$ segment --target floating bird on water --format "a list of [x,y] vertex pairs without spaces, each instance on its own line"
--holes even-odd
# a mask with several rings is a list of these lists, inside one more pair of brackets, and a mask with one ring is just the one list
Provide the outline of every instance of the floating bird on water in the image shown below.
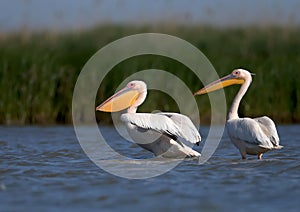
[[240,102],[242,98],[245,94],[252,81],[252,74],[246,70],[242,69],[235,69],[231,74],[224,77],[209,84],[200,90],[193,95],[198,95],[203,94],[220,89],[227,86],[234,84],[242,84],[240,89],[234,99],[229,112],[228,115],[226,126],[228,134],[232,142],[239,150],[243,159],[246,159],[246,154],[253,155],[257,155],[260,160],[264,152],[275,149],[280,149],[284,146],[279,145],[279,137],[274,123],[269,117],[265,116],[257,118],[239,118],[238,113],[238,109]]
[[184,115],[176,113],[166,113],[162,112],[158,113],[136,113],[137,107],[141,105],[146,98],[147,92],[147,87],[145,82],[141,81],[132,81],[127,84],[127,86],[109,98],[95,109],[99,111],[110,112],[116,112],[127,108],[127,113],[121,115],[121,119],[126,125],[127,130],[132,139],[140,146],[158,156],[169,158],[200,157],[200,153],[194,150],[178,139],[180,138],[188,142],[199,145],[201,137],[198,131],[190,119]]

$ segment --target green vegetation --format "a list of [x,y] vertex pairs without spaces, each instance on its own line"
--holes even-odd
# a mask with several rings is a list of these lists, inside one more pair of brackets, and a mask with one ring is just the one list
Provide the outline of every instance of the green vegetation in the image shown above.
[[[271,117],[278,123],[295,123],[300,121],[300,28],[278,28],[274,27],[260,28],[256,27],[219,29],[202,26],[163,26],[157,27],[149,26],[131,27],[133,26],[100,26],[94,29],[68,33],[40,32],[32,33],[24,32],[4,34],[0,34],[0,87],[1,91],[0,112],[0,124],[42,124],[71,123],[71,106],[73,89],[77,78],[82,68],[89,58],[99,49],[110,42],[128,35],[145,32],[159,32],[177,36],[193,44],[205,54],[214,66],[220,76],[231,73],[232,69],[242,67],[256,73],[253,83],[243,101],[240,110],[240,115],[254,116],[267,115]],[[113,93],[119,83],[135,71],[152,68],[166,70],[175,74],[185,81],[192,91],[196,91],[204,85],[192,74],[186,75],[187,68],[178,62],[160,56],[142,56],[128,59],[117,65],[110,73],[99,89],[98,93],[99,99],[95,104],[99,103]],[[160,98],[165,94],[150,91],[149,100],[144,103],[140,111],[152,111],[156,109],[163,111],[177,111],[177,105],[169,98]],[[209,123],[210,111],[210,106],[207,94],[197,98],[200,110],[202,124]],[[225,91],[229,106],[239,86],[233,86],[236,88],[226,88]],[[102,113],[96,115],[100,118],[110,121],[110,116]]]

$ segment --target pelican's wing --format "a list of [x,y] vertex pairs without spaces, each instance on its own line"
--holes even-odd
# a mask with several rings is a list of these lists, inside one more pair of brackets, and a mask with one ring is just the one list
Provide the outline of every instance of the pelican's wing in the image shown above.
[[[188,139],[193,136],[189,136],[183,131],[187,129],[188,128],[180,128],[184,126],[179,126],[176,122],[166,115],[160,114],[161,113],[156,114],[142,113],[137,113],[131,114],[127,113],[121,115],[121,120],[124,122],[128,122],[137,126],[144,129],[150,129],[158,131],[162,133],[165,133],[170,135],[174,137],[175,136],[181,137],[186,140],[192,143],[196,143],[200,141],[196,139],[195,138],[191,139]],[[184,120],[183,117],[182,120]]]
[[276,128],[275,123],[269,117],[265,116],[261,117],[255,118],[253,119],[258,122],[261,127],[261,128],[264,133],[270,140],[272,144],[276,147],[276,146],[280,146],[279,143],[279,137]]
[[170,118],[180,129],[179,134],[180,132],[180,137],[192,143],[199,145],[200,141],[201,141],[201,137],[198,130],[190,119],[186,116],[181,114],[176,113],[172,113],[160,112],[162,113],[157,113],[163,115],[164,115]]
[[256,120],[249,118],[238,118],[240,119],[229,120],[226,125],[227,131],[231,137],[244,141],[251,144],[260,146],[265,148],[272,149],[274,148],[274,146],[270,140],[270,138],[265,134],[257,120]]

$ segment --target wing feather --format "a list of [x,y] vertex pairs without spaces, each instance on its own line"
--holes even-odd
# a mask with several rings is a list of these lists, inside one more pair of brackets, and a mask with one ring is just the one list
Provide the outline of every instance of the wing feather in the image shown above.
[[279,144],[280,140],[276,129],[275,122],[274,124],[273,120],[266,116],[261,117],[255,118],[253,119],[258,122],[266,136],[268,136],[270,140],[274,146],[279,146]]
[[171,113],[161,112],[163,113],[158,113],[166,116],[170,118],[180,129],[179,134],[180,132],[180,137],[182,137],[184,139],[193,143],[199,144],[200,140],[201,142],[201,137],[198,130],[190,119],[186,116],[181,114],[175,113]]
[[257,145],[262,147],[269,148],[269,138],[264,134],[259,125],[255,120],[248,118],[238,118],[240,119],[229,120],[226,125],[227,130],[230,137],[244,141],[251,144]]
[[200,142],[201,138],[198,131],[188,117],[180,114],[174,115],[177,113],[159,113],[155,114],[145,113],[137,113],[131,114],[127,113],[121,115],[121,121],[128,122],[141,128],[155,130],[166,134],[170,134],[174,137],[175,136],[180,137],[192,143],[196,143]]

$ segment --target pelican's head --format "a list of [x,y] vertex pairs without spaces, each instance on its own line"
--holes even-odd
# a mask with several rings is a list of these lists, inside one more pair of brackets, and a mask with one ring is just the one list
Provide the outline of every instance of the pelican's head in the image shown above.
[[235,84],[242,84],[246,82],[246,81],[250,83],[251,83],[252,79],[251,75],[255,75],[244,69],[236,69],[232,71],[232,73],[224,77],[209,84],[195,93],[194,95],[199,95],[207,93]]
[[109,98],[97,107],[96,106],[96,110],[100,111],[109,112],[115,112],[123,110],[127,108],[131,108],[132,107],[136,109],[140,104],[142,104],[146,97],[147,93],[147,87],[146,83],[142,81],[135,80],[128,83],[125,88],[122,89]]
[[145,82],[143,81],[135,80],[130,82],[125,86],[130,89],[135,90],[140,93],[147,92],[147,86]]

